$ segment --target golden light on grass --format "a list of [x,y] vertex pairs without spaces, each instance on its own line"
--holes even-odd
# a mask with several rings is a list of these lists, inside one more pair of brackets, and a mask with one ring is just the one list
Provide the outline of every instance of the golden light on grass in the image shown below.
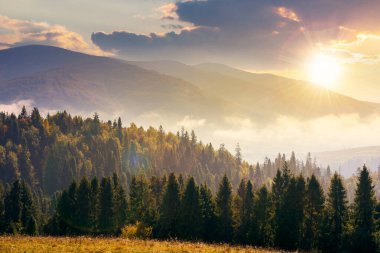
[[249,247],[232,246],[219,244],[212,245],[201,243],[195,243],[171,241],[139,240],[132,240],[117,238],[102,238],[80,237],[33,237],[11,236],[4,236],[0,238],[0,252],[3,253],[85,253],[102,253],[106,252],[113,253],[165,253],[225,253],[270,253],[281,252]]
[[340,62],[336,58],[323,54],[316,54],[311,60],[308,65],[308,74],[310,82],[314,84],[322,86],[326,88],[331,88],[338,84],[337,83],[340,77],[342,72],[342,68]]

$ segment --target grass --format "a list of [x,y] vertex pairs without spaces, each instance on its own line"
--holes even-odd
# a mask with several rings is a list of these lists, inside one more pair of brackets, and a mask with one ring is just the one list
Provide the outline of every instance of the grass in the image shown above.
[[228,246],[230,245],[180,242],[174,241],[160,241],[150,240],[146,241],[140,240],[132,240],[117,238],[102,238],[80,237],[36,237],[14,236],[4,236],[0,238],[0,252],[3,253],[86,253],[158,253],[273,253],[278,251],[268,250],[250,247]]

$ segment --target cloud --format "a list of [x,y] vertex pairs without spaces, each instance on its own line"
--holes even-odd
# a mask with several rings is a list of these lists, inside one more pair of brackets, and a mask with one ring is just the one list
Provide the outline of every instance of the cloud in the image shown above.
[[5,48],[30,44],[42,44],[56,46],[76,51],[99,55],[111,54],[105,52],[95,45],[91,45],[86,42],[81,35],[69,30],[65,27],[60,25],[52,25],[45,22],[39,22],[27,20],[13,19],[9,17],[0,15],[0,40],[0,47]]
[[305,121],[290,117],[280,116],[274,120],[271,124],[265,127],[257,127],[251,119],[234,119],[235,126],[219,126],[209,130],[214,134],[210,135],[200,136],[203,141],[212,138],[215,143],[225,143],[228,149],[232,150],[238,141],[242,148],[245,158],[252,162],[261,161],[267,156],[274,157],[276,153],[281,152],[289,153],[292,151],[302,155],[308,152],[313,152],[344,149],[354,147],[378,145],[380,141],[380,117],[375,115],[364,119],[356,114],[346,114],[338,116],[329,115]]
[[22,107],[25,106],[27,110],[28,110],[32,109],[34,105],[34,101],[32,100],[21,100],[17,101],[14,101],[10,103],[6,104],[0,104],[0,112],[14,113],[14,114],[18,115],[21,111]]
[[176,124],[177,128],[183,127],[186,129],[195,129],[204,126],[206,122],[206,119],[198,119],[191,117],[187,115],[182,120],[177,122]]
[[157,7],[157,11],[161,13],[162,14],[162,18],[160,19],[167,20],[173,20],[178,19],[178,15],[176,13],[177,9],[177,5],[174,3],[169,3],[164,5],[163,5],[158,8]]
[[[358,0],[328,0],[312,1],[294,0],[277,2],[273,1],[245,0],[188,0],[164,5],[158,9],[162,14],[162,19],[174,22],[171,27],[174,32],[163,34],[152,33],[148,35],[135,34],[127,31],[101,32],[95,32],[92,36],[93,42],[104,50],[117,50],[125,57],[133,59],[137,56],[141,59],[155,58],[185,60],[190,56],[190,60],[207,61],[214,60],[242,66],[262,68],[288,66],[303,61],[308,52],[319,50],[320,46],[328,47],[335,41],[350,40],[361,32],[377,28],[378,14],[376,10],[380,8],[380,1]],[[182,30],[176,25],[183,25]]]

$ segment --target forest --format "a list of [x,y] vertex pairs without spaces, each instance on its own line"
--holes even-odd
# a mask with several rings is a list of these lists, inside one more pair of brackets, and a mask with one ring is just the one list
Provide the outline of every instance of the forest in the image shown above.
[[356,177],[346,180],[329,169],[319,168],[309,154],[305,162],[297,160],[293,152],[289,160],[283,155],[279,155],[273,162],[268,158],[261,164],[251,165],[242,159],[241,150],[237,144],[234,156],[221,145],[218,149],[198,141],[194,132],[189,133],[183,129],[175,134],[165,132],[162,127],[144,129],[133,124],[124,128],[121,120],[101,122],[97,114],[92,118],[73,117],[65,111],[43,118],[36,107],[29,115],[24,107],[19,115],[0,113],[0,231],[6,234],[120,236],[135,238],[177,239],[187,241],[221,242],[234,244],[272,247],[280,249],[331,252],[375,252],[379,246],[379,206],[376,199],[376,183],[368,169],[364,165]]

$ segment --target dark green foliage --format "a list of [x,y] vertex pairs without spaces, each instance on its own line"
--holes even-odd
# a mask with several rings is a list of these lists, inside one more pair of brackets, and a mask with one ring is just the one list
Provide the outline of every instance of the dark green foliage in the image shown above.
[[250,244],[261,246],[271,246],[273,241],[273,237],[271,223],[271,204],[269,192],[265,186],[264,186],[258,190],[253,212],[253,218],[251,230],[249,233],[249,237],[248,239]]
[[336,172],[331,180],[329,191],[327,197],[325,209],[321,241],[320,246],[323,252],[342,252],[347,246],[348,242],[346,241],[348,234],[348,203],[345,189],[343,185],[342,179]]
[[179,224],[180,201],[179,192],[179,186],[175,176],[172,172],[169,176],[166,188],[161,206],[160,211],[157,227],[157,236],[160,238],[174,238],[178,236],[179,230],[178,224]]
[[100,208],[98,221],[99,225],[98,229],[101,234],[111,234],[115,232],[114,221],[113,217],[114,215],[114,200],[113,202],[114,196],[112,182],[110,178],[103,178],[101,184],[100,190],[99,203]]
[[200,203],[201,225],[201,237],[206,241],[215,241],[217,238],[216,233],[217,235],[217,219],[215,210],[216,210],[215,202],[214,202],[212,194],[210,190],[207,186],[208,185],[202,185],[200,189]]
[[87,233],[91,231],[91,220],[90,216],[91,204],[92,199],[91,198],[91,189],[90,184],[87,179],[87,178],[84,177],[80,182],[78,189],[77,189],[75,205],[74,210],[77,210],[74,217],[74,222],[78,230],[82,233]]
[[323,191],[319,183],[314,175],[309,179],[307,184],[305,196],[304,227],[302,246],[305,250],[317,249],[321,236],[322,221],[323,215],[323,210],[324,200]]
[[89,220],[89,225],[95,233],[98,229],[98,221],[100,205],[99,204],[99,199],[100,187],[99,182],[97,177],[94,177],[91,181],[90,197],[90,201]]
[[180,238],[188,240],[192,240],[199,239],[201,234],[201,218],[199,192],[198,188],[195,183],[194,178],[191,177],[188,181],[185,188],[181,202],[180,210],[179,227],[179,232]]
[[37,223],[35,219],[36,211],[36,207],[34,202],[34,198],[30,188],[24,181],[16,180],[12,185],[11,189],[6,195],[4,201],[4,210],[3,227],[7,232],[12,233],[17,233],[28,234],[33,235],[38,234],[38,227]]
[[156,217],[156,213],[154,208],[158,209],[160,202],[160,196],[162,193],[163,189],[159,188],[161,192],[156,192],[158,199],[155,199],[156,203],[153,199],[152,193],[147,181],[144,177],[132,177],[129,190],[129,206],[128,223],[134,224],[137,222],[142,222],[146,225],[150,225]]
[[277,222],[276,227],[275,238],[275,242],[278,247],[283,248],[288,250],[292,250],[298,248],[300,243],[301,233],[303,218],[304,196],[305,184],[303,178],[295,179],[293,176],[289,181],[289,182],[282,195],[279,208],[276,213],[276,220]]
[[353,221],[354,229],[352,237],[353,241],[352,252],[360,252],[364,253],[369,252],[376,252],[376,246],[374,232],[375,232],[374,215],[376,201],[374,196],[374,192],[372,183],[372,179],[370,177],[368,169],[364,166],[360,173],[355,194],[354,207]]
[[237,199],[241,200],[239,205],[239,209],[235,211],[238,215],[237,220],[235,217],[236,227],[235,241],[246,245],[249,241],[249,233],[253,224],[252,223],[254,203],[253,188],[251,181],[246,182],[242,181],[238,190],[238,194]]
[[116,227],[116,231],[120,231],[121,228],[126,224],[127,220],[127,216],[128,206],[125,191],[121,184],[120,183],[117,174],[113,174],[113,188],[114,186],[113,193],[114,191],[113,206],[114,210],[113,211],[115,217],[114,220],[114,226]]
[[232,239],[233,231],[232,222],[233,224],[232,213],[232,194],[231,185],[226,175],[222,179],[217,195],[216,204],[217,209],[216,210],[218,221],[218,228],[219,240],[223,242],[230,242]]

